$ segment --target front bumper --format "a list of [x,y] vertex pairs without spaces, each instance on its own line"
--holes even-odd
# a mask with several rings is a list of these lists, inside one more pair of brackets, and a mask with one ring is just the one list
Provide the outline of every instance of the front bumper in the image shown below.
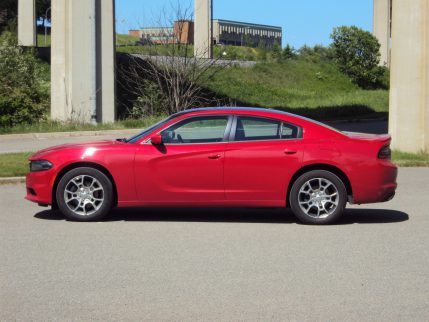
[[26,175],[26,195],[25,199],[37,203],[47,205],[52,205],[52,190],[54,185],[55,177],[54,173],[52,169],[47,171],[31,172]]

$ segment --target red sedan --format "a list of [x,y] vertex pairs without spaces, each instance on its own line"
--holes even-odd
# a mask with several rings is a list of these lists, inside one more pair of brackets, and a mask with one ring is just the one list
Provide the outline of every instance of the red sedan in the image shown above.
[[304,223],[319,224],[332,223],[341,217],[347,202],[358,204],[388,201],[395,195],[397,168],[390,160],[390,136],[340,132],[325,125],[305,118],[275,110],[248,108],[209,108],[189,110],[173,115],[129,139],[61,145],[40,151],[30,157],[30,172],[26,177],[27,200],[57,208],[69,219],[83,221],[98,220],[105,216],[112,207],[178,206],[229,207],[290,207],[295,215]]

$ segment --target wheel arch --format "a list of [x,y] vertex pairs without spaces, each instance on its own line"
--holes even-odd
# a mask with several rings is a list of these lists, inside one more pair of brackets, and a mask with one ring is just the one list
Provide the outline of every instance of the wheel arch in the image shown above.
[[295,173],[292,177],[289,183],[287,191],[286,199],[286,203],[289,208],[289,197],[291,189],[295,181],[303,174],[310,171],[317,170],[323,170],[328,171],[338,176],[343,183],[346,189],[348,198],[353,197],[353,192],[350,180],[343,170],[337,167],[329,164],[319,163],[307,165],[301,168],[297,171]]
[[117,189],[115,181],[113,177],[109,171],[103,166],[97,163],[93,162],[76,162],[68,165],[61,169],[55,179],[52,191],[52,206],[54,209],[58,208],[57,204],[56,195],[56,190],[59,182],[64,175],[71,170],[81,167],[87,167],[92,168],[98,170],[107,176],[111,182],[113,187],[113,196],[114,198],[113,203],[113,207],[117,205],[118,200]]

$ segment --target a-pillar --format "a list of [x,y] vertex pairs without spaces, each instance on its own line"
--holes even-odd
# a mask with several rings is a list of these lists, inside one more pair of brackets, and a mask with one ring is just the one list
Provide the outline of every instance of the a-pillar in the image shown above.
[[95,121],[100,122],[113,122],[115,118],[115,29],[114,16],[114,0],[54,0],[52,5],[51,60],[51,119],[66,121],[89,122],[94,121],[94,106],[96,111]]
[[380,65],[390,66],[390,52],[391,20],[391,6],[392,0],[373,0],[373,34],[378,40],[380,44]]
[[195,0],[195,6],[194,11],[195,15],[194,32],[194,56],[200,58],[213,58],[212,49],[212,37],[212,0]]
[[393,139],[392,145],[394,149],[414,153],[422,151],[429,152],[429,0],[393,0],[392,32],[391,69],[389,119],[389,130]]
[[23,46],[36,46],[36,23],[35,4],[35,0],[18,0],[18,43]]

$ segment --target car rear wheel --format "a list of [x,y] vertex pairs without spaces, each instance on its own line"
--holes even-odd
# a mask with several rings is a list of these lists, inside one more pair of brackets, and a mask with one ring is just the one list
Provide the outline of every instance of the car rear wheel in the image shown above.
[[291,189],[289,199],[290,205],[293,212],[298,219],[304,223],[311,224],[329,224],[338,220],[343,213],[347,200],[347,191],[341,179],[331,172],[324,170],[314,170],[303,174],[295,181]]
[[113,190],[112,183],[106,175],[97,169],[86,167],[80,167],[71,170],[62,177],[58,184],[56,192],[56,196],[58,207],[65,217],[71,220],[78,221],[87,221],[98,220],[104,217],[111,209],[113,201]]

